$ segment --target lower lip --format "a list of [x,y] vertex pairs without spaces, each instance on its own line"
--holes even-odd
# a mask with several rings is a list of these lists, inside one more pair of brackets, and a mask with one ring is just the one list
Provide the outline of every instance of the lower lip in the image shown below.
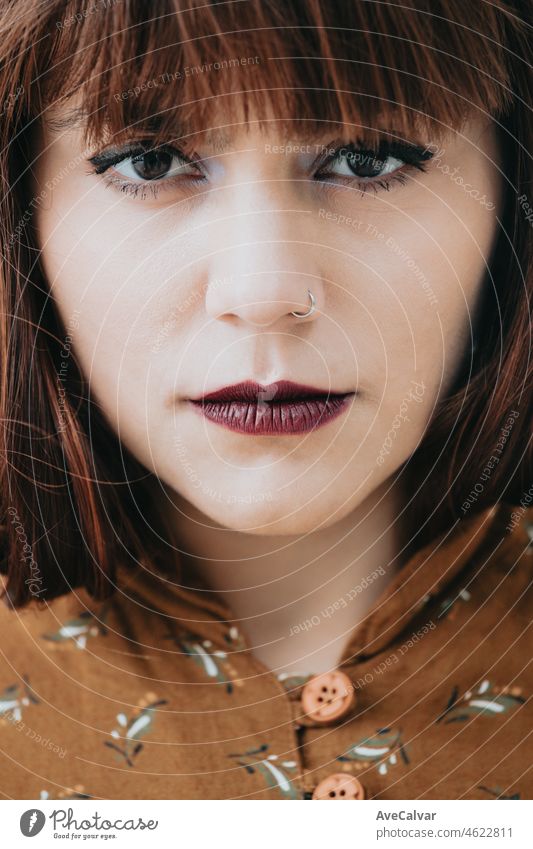
[[341,394],[296,400],[291,400],[276,402],[253,403],[246,401],[194,401],[190,402],[203,416],[214,423],[238,433],[253,435],[279,436],[307,433],[327,424],[347,410],[350,401],[355,393]]

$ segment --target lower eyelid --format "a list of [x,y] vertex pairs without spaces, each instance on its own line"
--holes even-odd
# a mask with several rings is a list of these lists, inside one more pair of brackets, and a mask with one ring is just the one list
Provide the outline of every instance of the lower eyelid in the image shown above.
[[395,182],[404,186],[409,179],[410,166],[400,168],[395,171],[381,178],[371,178],[364,180],[360,178],[338,177],[335,179],[327,179],[317,180],[316,182],[322,183],[321,190],[325,192],[330,192],[334,193],[339,190],[339,186],[354,191],[359,195],[363,195],[369,192],[376,194],[381,191],[389,190]]
[[[148,191],[154,198],[158,196],[160,192],[169,191],[183,187],[183,178],[175,177],[167,179],[163,178],[151,181],[138,179],[138,181],[129,180],[116,172],[110,168],[103,176],[105,185],[112,187],[124,194],[129,194],[135,197],[141,193],[145,196]],[[204,179],[200,176],[188,175],[187,181],[187,185],[196,184]],[[179,180],[179,185],[175,182]]]

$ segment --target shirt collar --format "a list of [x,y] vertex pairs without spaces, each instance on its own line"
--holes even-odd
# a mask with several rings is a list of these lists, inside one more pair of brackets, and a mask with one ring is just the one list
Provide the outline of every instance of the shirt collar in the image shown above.
[[441,594],[482,549],[501,524],[502,514],[506,512],[499,503],[479,513],[460,520],[417,551],[397,573],[363,619],[355,628],[342,656],[341,663],[346,663],[364,657],[370,657],[381,651],[399,635],[430,601]]

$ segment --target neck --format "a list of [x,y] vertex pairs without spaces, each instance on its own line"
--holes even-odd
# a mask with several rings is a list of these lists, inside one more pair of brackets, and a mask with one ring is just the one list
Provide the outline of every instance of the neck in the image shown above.
[[388,482],[344,518],[325,528],[296,536],[270,536],[245,533],[218,525],[187,501],[173,494],[172,498],[178,509],[173,512],[173,522],[182,557],[190,568],[215,592],[220,593],[233,612],[255,655],[263,664],[277,673],[305,675],[326,671],[336,666],[349,640],[350,632],[370,608],[397,571],[404,559],[400,553],[403,540],[398,518],[401,504],[398,488]]

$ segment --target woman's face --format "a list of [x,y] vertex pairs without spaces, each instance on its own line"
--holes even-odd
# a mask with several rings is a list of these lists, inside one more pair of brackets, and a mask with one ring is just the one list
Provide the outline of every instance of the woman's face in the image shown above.
[[[45,272],[76,356],[107,419],[129,450],[169,488],[224,527],[266,534],[302,533],[340,520],[384,485],[417,448],[438,401],[449,387],[470,341],[474,314],[495,233],[500,187],[493,127],[473,120],[461,134],[450,133],[430,160],[414,142],[390,143],[374,156],[364,148],[349,145],[349,132],[332,144],[330,132],[312,142],[282,136],[273,120],[268,131],[250,123],[188,140],[185,161],[171,148],[144,155],[133,133],[129,147],[85,150],[80,130],[45,130],[35,166],[36,193],[45,192],[36,214]],[[272,386],[249,407],[248,423],[263,415],[273,422],[276,389],[286,380],[345,395],[337,416],[323,419],[306,431],[289,432],[287,424],[306,402],[278,407],[279,433],[243,432],[227,427],[234,408],[218,404],[219,422],[209,418],[190,400],[244,380]],[[290,314],[309,308],[308,288],[316,298],[316,310],[306,319]],[[86,159],[97,154],[96,174]]]

